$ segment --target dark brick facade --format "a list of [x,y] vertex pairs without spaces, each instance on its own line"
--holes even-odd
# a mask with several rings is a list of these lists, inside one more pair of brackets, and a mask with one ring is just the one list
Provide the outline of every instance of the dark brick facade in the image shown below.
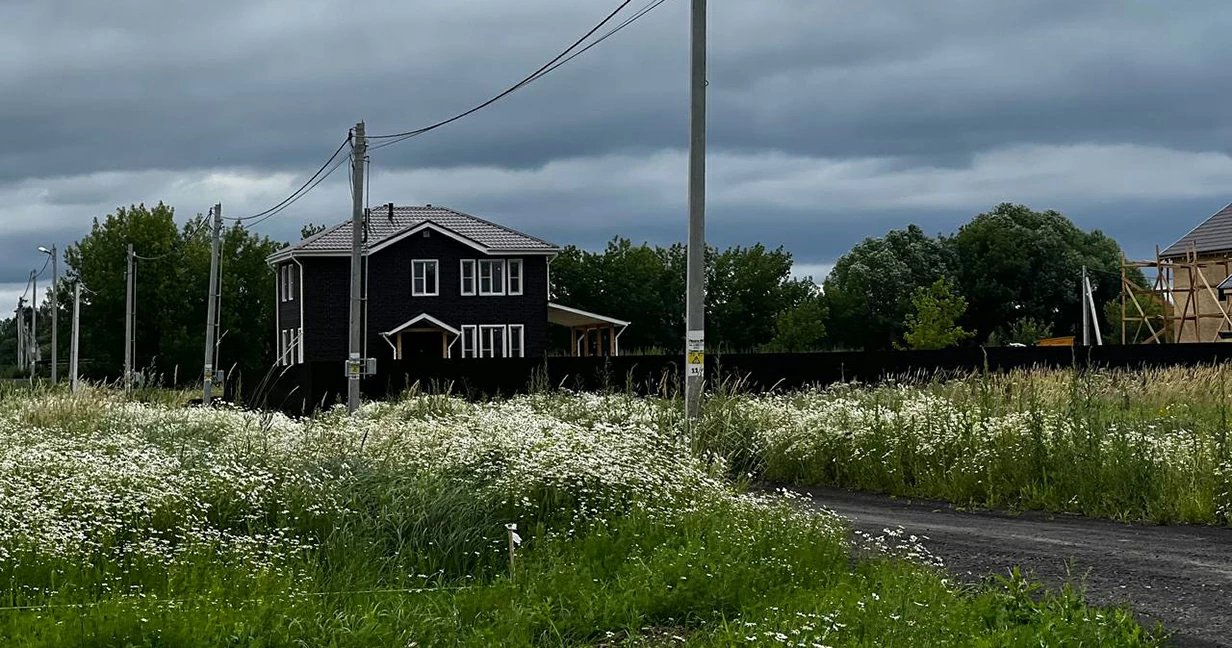
[[[459,330],[464,325],[501,324],[523,324],[525,357],[541,357],[548,347],[548,271],[546,255],[511,255],[489,256],[438,231],[428,230],[428,236],[421,232],[371,254],[368,262],[370,272],[367,309],[367,356],[391,361],[394,352],[379,334],[397,327],[423,312]],[[303,267],[304,349],[306,361],[346,359],[348,345],[349,281],[350,257],[300,256]],[[515,296],[461,296],[461,259],[515,258],[523,261],[523,294]],[[412,296],[411,260],[437,260],[439,276],[439,297]],[[461,357],[461,341],[453,345],[453,357]]]

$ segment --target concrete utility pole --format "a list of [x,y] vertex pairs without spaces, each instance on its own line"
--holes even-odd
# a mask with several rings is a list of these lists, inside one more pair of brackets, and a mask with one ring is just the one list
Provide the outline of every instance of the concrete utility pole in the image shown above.
[[699,417],[704,377],[705,323],[705,259],[706,121],[707,101],[706,97],[707,43],[707,0],[692,0],[691,37],[691,100],[688,208],[689,212],[687,259],[686,365],[685,388],[686,415],[689,420]]
[[24,298],[19,297],[15,318],[18,345],[17,348],[17,361],[19,370],[24,371],[25,367],[26,348],[25,331],[24,304]]
[[214,363],[214,339],[216,331],[216,315],[218,284],[220,238],[222,226],[222,208],[220,202],[213,207],[213,215],[211,249],[211,257],[208,283],[207,312],[207,322],[205,340],[203,384],[203,405],[208,407],[211,403],[212,395]]
[[53,385],[57,383],[58,373],[58,263],[56,248],[53,244],[50,250],[39,246],[39,251],[50,256],[52,267],[51,306],[52,323],[51,338],[51,357],[50,378]]
[[1102,334],[1099,327],[1097,312],[1095,305],[1093,293],[1093,288],[1088,275],[1085,271],[1085,266],[1083,279],[1086,299],[1086,303],[1089,308],[1089,313],[1088,320],[1090,327],[1094,330],[1096,345],[1102,346]]
[[80,306],[81,284],[79,279],[74,285],[74,301],[70,344],[69,377],[71,391],[76,392],[78,388],[79,346]]
[[365,124],[361,121],[355,125],[352,144],[353,184],[352,190],[353,196],[351,266],[351,293],[349,320],[350,327],[349,342],[349,356],[346,369],[348,381],[348,412],[355,413],[360,405],[360,379],[362,371],[361,347],[362,313],[361,307],[362,293],[362,242],[365,159],[367,152],[367,144],[365,132]]
[[31,325],[32,364],[32,377],[37,371],[37,364],[41,359],[41,350],[39,347],[37,336],[37,298],[38,294],[37,287],[37,282],[38,274],[35,270],[31,272],[32,290]]
[[131,391],[132,386],[133,356],[134,341],[133,336],[134,330],[133,326],[134,304],[134,256],[133,245],[129,244],[127,248],[126,283],[125,339],[124,364],[124,384],[126,392]]
[[1087,282],[1087,268],[1084,264],[1082,268],[1080,296],[1080,307],[1082,311],[1082,335],[1081,340],[1082,346],[1089,346],[1090,328],[1090,315],[1088,309],[1086,295],[1088,283]]

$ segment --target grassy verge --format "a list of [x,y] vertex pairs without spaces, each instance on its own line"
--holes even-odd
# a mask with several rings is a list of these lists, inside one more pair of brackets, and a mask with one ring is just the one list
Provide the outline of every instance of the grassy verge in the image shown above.
[[[740,495],[719,477],[725,465],[695,457],[665,404],[626,398],[540,396],[481,406],[433,396],[366,408],[356,421],[334,413],[306,422],[239,412],[190,410],[120,402],[100,392],[71,397],[44,393],[30,399],[11,394],[0,400],[0,471],[5,505],[0,511],[0,637],[5,646],[488,646],[744,645],[843,646],[992,645],[1157,645],[1125,610],[1091,610],[1074,591],[1042,595],[1018,576],[977,588],[955,585],[915,541],[890,534],[881,542],[854,547],[840,519],[787,504]],[[510,568],[506,523],[515,523],[524,539]]]
[[1232,464],[1225,368],[1202,368],[1127,373],[1022,372],[932,383],[867,387],[841,386],[821,391],[756,398],[726,394],[711,401],[705,428],[696,440],[697,449],[726,456],[735,472],[779,483],[833,486],[947,500],[964,505],[1058,511],[1124,520],[1228,525],[1232,515]]

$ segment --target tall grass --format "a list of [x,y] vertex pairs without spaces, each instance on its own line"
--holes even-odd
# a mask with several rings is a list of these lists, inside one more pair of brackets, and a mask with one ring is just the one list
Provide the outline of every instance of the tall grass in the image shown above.
[[[1126,610],[1092,610],[1074,590],[1040,596],[1019,577],[980,587],[958,586],[946,578],[924,546],[894,533],[855,547],[840,518],[791,503],[742,495],[721,477],[735,465],[718,450],[694,454],[674,403],[619,395],[541,394],[492,403],[470,403],[440,395],[409,394],[400,402],[366,405],[354,419],[336,411],[306,421],[258,413],[127,402],[100,390],[74,395],[54,392],[0,394],[0,641],[7,646],[472,646],[756,645],[903,646],[964,643],[984,645],[1156,645],[1159,639],[1137,625]],[[512,522],[524,540],[511,567],[505,525]]]
[[1232,461],[1228,441],[1227,369],[1210,367],[1129,372],[1092,372],[1040,371],[987,374],[942,381],[893,383],[872,387],[847,385],[816,391],[757,398],[724,393],[711,400],[698,443],[729,458],[736,470],[771,482],[834,486],[948,500],[964,505],[1061,511],[1125,520],[1228,524],[1232,513]]

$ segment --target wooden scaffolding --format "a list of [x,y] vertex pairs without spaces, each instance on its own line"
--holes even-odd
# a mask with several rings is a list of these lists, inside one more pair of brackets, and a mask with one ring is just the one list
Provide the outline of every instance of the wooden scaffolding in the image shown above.
[[[1179,257],[1161,257],[1157,246],[1154,261],[1122,261],[1121,276],[1121,340],[1123,344],[1140,337],[1143,327],[1151,335],[1142,342],[1148,344],[1219,341],[1232,334],[1232,315],[1220,285],[1232,275],[1232,256],[1201,258],[1192,247]],[[1140,286],[1128,276],[1131,268],[1156,272],[1150,286]],[[1203,321],[1222,320],[1204,328]]]

